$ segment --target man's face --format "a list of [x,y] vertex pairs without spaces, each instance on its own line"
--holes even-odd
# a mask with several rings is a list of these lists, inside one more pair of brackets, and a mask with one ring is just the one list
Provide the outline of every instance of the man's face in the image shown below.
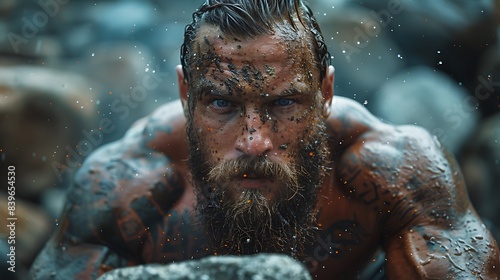
[[190,144],[190,166],[198,194],[198,208],[202,220],[215,238],[212,245],[218,253],[288,252],[294,254],[300,245],[290,245],[303,241],[310,224],[315,203],[317,188],[321,183],[327,153],[323,134],[322,99],[318,70],[312,64],[313,58],[303,33],[289,30],[285,27],[276,29],[275,34],[262,36],[249,40],[241,40],[224,35],[216,28],[204,26],[200,30],[195,41],[193,70],[187,100],[190,111],[188,119],[188,132]]

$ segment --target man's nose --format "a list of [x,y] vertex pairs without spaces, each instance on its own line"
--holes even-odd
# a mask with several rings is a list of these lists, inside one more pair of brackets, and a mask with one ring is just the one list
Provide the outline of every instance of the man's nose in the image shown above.
[[254,113],[241,118],[245,120],[243,120],[243,132],[241,133],[236,141],[236,150],[240,151],[240,152],[252,157],[256,157],[265,155],[273,150],[273,146],[271,138],[271,128],[269,122],[265,123],[263,122],[258,114]]

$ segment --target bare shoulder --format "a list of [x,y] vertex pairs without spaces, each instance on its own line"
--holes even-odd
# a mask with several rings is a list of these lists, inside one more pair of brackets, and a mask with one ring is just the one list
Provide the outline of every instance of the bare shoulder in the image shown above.
[[[99,148],[86,159],[75,175],[73,183],[68,192],[65,209],[56,233],[38,257],[34,266],[40,269],[39,275],[52,274],[58,275],[60,270],[72,274],[89,273],[93,278],[104,270],[129,263],[139,263],[145,237],[149,234],[148,229],[162,223],[165,215],[184,192],[184,178],[181,164],[175,165],[183,155],[183,142],[178,142],[184,135],[184,125],[180,102],[166,104],[148,116],[136,122],[122,139]],[[76,268],[76,260],[82,260]],[[73,278],[69,274],[64,277]]]
[[499,272],[499,261],[498,246],[470,203],[460,169],[453,156],[426,130],[417,126],[396,126],[382,123],[361,110],[351,108],[343,118],[343,123],[350,123],[354,138],[345,133],[339,140],[348,139],[348,145],[333,145],[341,152],[335,153],[334,162],[337,168],[338,183],[350,196],[363,202],[370,211],[375,211],[380,225],[388,262],[387,268],[389,279],[443,279],[450,276],[461,279],[496,279]]
[[470,205],[460,172],[453,159],[441,146],[437,140],[424,129],[416,126],[395,126],[385,125],[377,128],[367,130],[359,136],[345,150],[338,159],[339,171],[339,178],[346,191],[357,197],[377,211],[382,219],[387,221],[391,227],[391,231],[395,231],[423,217],[440,220],[449,215],[448,211],[452,208],[462,214]]
[[[78,221],[72,231],[91,241],[101,242],[110,236],[112,232],[118,233],[129,241],[129,236],[140,236],[139,232],[150,224],[162,219],[162,214],[166,212],[183,192],[183,182],[179,170],[174,163],[180,155],[183,143],[178,142],[183,135],[184,131],[183,125],[179,125],[183,117],[180,108],[180,104],[168,103],[158,109],[150,115],[138,121],[133,125],[122,139],[104,146],[93,153],[84,163],[75,176],[74,182],[68,196],[69,215],[82,212],[84,208],[85,215],[70,216],[70,220]],[[134,230],[130,232],[130,225],[122,225],[132,217],[136,217]],[[141,208],[145,208],[152,204],[155,213],[142,214]],[[175,147],[175,153],[169,154],[169,147]],[[109,221],[119,221],[111,227]],[[108,234],[102,227],[109,230]],[[118,244],[119,247],[128,244]]]
[[333,150],[341,150],[353,143],[362,135],[369,131],[379,129],[385,125],[357,101],[348,98],[335,96],[333,99],[330,111],[331,111],[330,115],[326,122],[328,137],[329,135],[329,143]]
[[[328,129],[331,149],[334,155],[333,159],[336,164],[338,177],[344,189],[378,211],[381,216],[393,217],[399,215],[400,224],[409,223],[431,208],[435,210],[436,203],[444,203],[443,208],[456,207],[462,212],[469,207],[469,203],[459,169],[452,156],[448,154],[435,137],[426,130],[420,127],[411,125],[404,125],[400,126],[387,124],[378,119],[357,102],[340,97],[332,107],[332,117],[328,120],[329,125]],[[408,203],[399,202],[400,207],[406,204],[402,213],[395,203],[398,197],[404,197]],[[409,205],[416,209],[406,211]],[[435,217],[440,217],[438,212]]]

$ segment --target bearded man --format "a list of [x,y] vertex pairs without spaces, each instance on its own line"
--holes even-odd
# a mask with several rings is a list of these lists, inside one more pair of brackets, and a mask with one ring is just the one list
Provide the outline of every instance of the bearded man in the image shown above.
[[316,279],[353,279],[359,276],[379,249],[385,250],[385,271],[388,279],[498,279],[500,266],[498,246],[470,204],[460,172],[454,160],[430,134],[416,126],[394,126],[383,123],[353,101],[333,96],[334,70],[322,35],[311,10],[300,0],[207,0],[193,16],[193,22],[186,27],[181,53],[181,66],[177,67],[180,101],[167,104],[133,126],[123,139],[100,149],[89,158],[76,176],[60,226],[31,269],[33,278],[51,277],[63,279],[94,278],[115,268],[148,263],[170,263],[212,255],[237,255],[263,253],[283,253],[302,261]]

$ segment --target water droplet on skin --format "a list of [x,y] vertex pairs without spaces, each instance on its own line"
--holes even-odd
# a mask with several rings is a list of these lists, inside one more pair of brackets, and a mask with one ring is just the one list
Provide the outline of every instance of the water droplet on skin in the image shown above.
[[426,265],[430,263],[431,263],[431,259],[429,258],[425,260],[421,260],[420,263],[422,265]]

